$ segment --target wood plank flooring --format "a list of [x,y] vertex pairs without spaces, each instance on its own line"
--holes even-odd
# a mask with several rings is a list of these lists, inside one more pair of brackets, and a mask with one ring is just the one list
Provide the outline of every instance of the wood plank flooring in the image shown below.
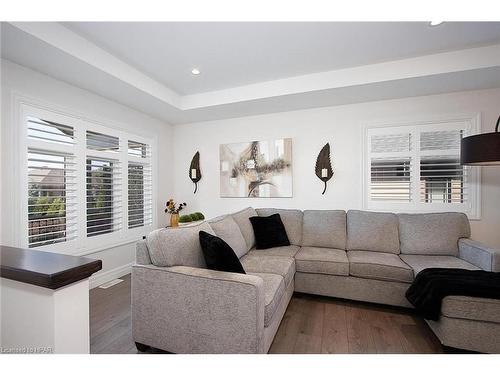
[[[270,353],[441,353],[445,350],[425,322],[408,310],[377,305],[302,294],[294,294],[270,349]],[[132,337],[131,328],[130,287],[130,275],[123,276],[124,281],[107,289],[96,288],[90,291],[91,353],[137,353]]]

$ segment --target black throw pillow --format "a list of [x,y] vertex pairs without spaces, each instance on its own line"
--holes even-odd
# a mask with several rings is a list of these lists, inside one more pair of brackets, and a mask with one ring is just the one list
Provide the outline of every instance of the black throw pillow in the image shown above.
[[283,223],[279,214],[274,214],[266,217],[260,216],[249,217],[249,219],[253,227],[256,243],[256,249],[265,249],[282,246],[288,246],[290,243]]
[[234,251],[225,241],[204,231],[199,231],[199,237],[200,243],[207,266],[208,269],[220,271],[239,273],[244,274],[246,273]]

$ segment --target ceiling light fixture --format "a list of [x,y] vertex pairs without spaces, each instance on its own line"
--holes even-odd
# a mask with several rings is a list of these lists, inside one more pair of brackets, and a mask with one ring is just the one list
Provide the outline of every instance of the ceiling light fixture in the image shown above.
[[200,74],[200,70],[196,68],[193,68],[191,71],[192,74],[194,75],[198,75]]
[[428,24],[432,27],[441,25],[444,21],[432,21]]

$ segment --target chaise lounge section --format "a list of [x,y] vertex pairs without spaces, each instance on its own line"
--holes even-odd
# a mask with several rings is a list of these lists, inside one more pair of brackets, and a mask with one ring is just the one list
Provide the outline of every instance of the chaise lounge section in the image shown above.
[[[193,227],[156,230],[137,244],[136,262],[132,270],[132,314],[133,336],[140,349],[149,346],[176,353],[267,353],[294,291],[319,295],[412,308],[404,295],[415,276],[423,269],[433,267],[458,268],[500,272],[500,250],[490,248],[470,239],[470,227],[466,215],[458,213],[406,214],[381,213],[353,210],[319,210],[259,209],[247,208],[233,214],[216,218]],[[444,345],[475,351],[500,353],[500,300],[459,296],[450,296],[443,299],[440,320],[427,322]],[[233,248],[247,274],[243,275],[206,269],[198,238],[200,230],[219,236]],[[267,216],[279,212],[291,245],[258,251],[255,247],[255,238],[249,218],[256,215]]]

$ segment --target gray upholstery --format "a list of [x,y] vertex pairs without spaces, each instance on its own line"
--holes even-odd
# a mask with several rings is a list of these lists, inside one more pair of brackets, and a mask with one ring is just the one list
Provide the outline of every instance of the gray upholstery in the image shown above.
[[401,254],[400,258],[413,269],[415,277],[422,269],[431,268],[456,268],[472,270],[478,270],[479,268],[463,260],[456,257],[451,256],[429,255],[409,255]]
[[347,211],[347,250],[363,250],[399,254],[398,218],[395,214],[352,210]]
[[470,236],[470,229],[469,222],[466,215],[461,213],[430,213],[428,214],[399,214],[399,226],[401,249],[401,254],[438,255],[445,255],[458,256],[458,239]]
[[135,265],[132,269],[132,332],[134,341],[175,353],[264,353],[263,338],[264,326],[265,292],[263,278],[256,276],[222,272],[183,266],[165,268],[152,266]]
[[426,321],[429,326],[438,337],[442,344],[451,347],[460,348],[473,351],[498,354],[500,351],[500,346],[498,338],[500,337],[500,324],[482,321],[470,320],[454,318],[450,318],[442,315],[438,321]]
[[443,299],[442,308],[442,315],[447,317],[481,321],[492,322],[500,324],[500,300],[465,296],[448,296]]
[[251,223],[249,219],[250,217],[257,216],[257,212],[253,208],[249,207],[242,210],[232,214],[233,218],[238,225],[243,236],[245,240],[247,248],[247,251],[255,246],[255,238],[253,228]]
[[302,242],[302,236],[303,214],[301,210],[287,209],[263,208],[256,209],[259,216],[268,216],[276,213],[280,214],[281,219],[285,227],[285,229],[291,245],[301,246]]
[[293,279],[295,272],[295,263],[292,258],[277,256],[262,256],[249,254],[241,258],[240,261],[246,273],[268,273],[280,275],[285,279],[285,286],[288,286]]
[[238,225],[231,215],[227,215],[222,217],[221,217],[208,221],[209,224],[217,236],[224,240],[234,251],[236,255],[240,258],[248,252],[248,248],[245,239],[242,234]]
[[300,250],[300,246],[291,245],[289,246],[284,246],[266,249],[254,249],[249,252],[249,254],[263,256],[278,256],[289,257],[293,258],[298,252]]
[[181,228],[164,228],[153,231],[147,235],[146,240],[147,245],[152,264],[163,267],[178,266],[187,266],[205,268],[206,264],[204,259],[199,241],[199,231],[204,231],[213,235],[216,235],[208,223],[204,222],[199,225]]
[[305,210],[303,216],[303,231],[302,246],[323,247],[327,248],[346,249],[346,213],[342,210]]
[[[264,353],[268,351],[294,291],[406,307],[412,307],[405,297],[409,284],[417,273],[428,267],[446,267],[500,271],[500,251],[466,238],[469,234],[469,225],[465,214],[451,214],[399,215],[357,211],[307,211],[303,214],[296,210],[258,209],[259,216],[280,213],[292,245],[264,250],[252,249],[254,238],[248,218],[256,214],[251,207],[231,215],[220,217],[193,227],[155,230],[136,245],[136,264],[132,269],[132,324],[134,341],[157,348],[177,353]],[[440,320],[426,322],[445,345],[485,352],[500,352],[500,301],[476,297],[448,296],[443,299]],[[200,230],[219,235],[236,250],[247,275],[207,270],[197,236]],[[347,230],[342,233],[342,221]],[[343,249],[328,247],[335,244]]]
[[297,272],[317,273],[349,276],[349,263],[346,252],[345,250],[324,248],[320,247],[302,247],[295,257]]
[[152,264],[151,261],[148,248],[145,240],[141,240],[136,243],[136,255],[135,259],[137,264],[144,264],[142,265]]
[[360,278],[351,276],[347,277],[345,276],[297,272],[295,276],[295,291],[305,293],[367,302],[380,303],[389,305],[407,307],[409,308],[413,306],[406,299],[405,294],[410,284],[398,282],[377,280],[368,278]]
[[500,249],[495,249],[484,245],[477,241],[469,239],[459,239],[459,257],[464,260],[486,271],[500,272]]
[[377,252],[363,251],[348,251],[347,254],[349,261],[349,269],[350,275],[358,277],[366,278],[389,281],[407,282],[410,283],[413,281],[413,270],[395,254]]
[[264,327],[268,326],[285,292],[285,283],[283,277],[279,275],[268,273],[249,273],[249,274],[257,276],[263,279],[264,284],[264,299],[265,303],[264,316]]

